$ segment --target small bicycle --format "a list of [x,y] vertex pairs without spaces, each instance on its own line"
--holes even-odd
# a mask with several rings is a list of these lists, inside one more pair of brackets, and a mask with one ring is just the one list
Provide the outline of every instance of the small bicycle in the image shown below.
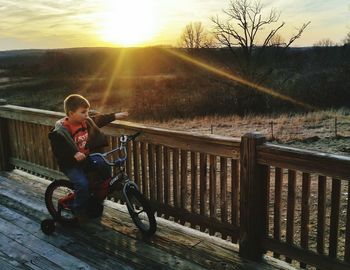
[[[102,215],[103,209],[103,202],[108,195],[117,190],[122,190],[123,198],[126,204],[129,213],[133,221],[143,235],[151,236],[155,233],[157,225],[154,213],[148,200],[141,194],[137,185],[130,179],[125,170],[125,165],[127,157],[127,143],[135,139],[141,133],[139,132],[131,136],[123,135],[120,138],[120,146],[105,153],[94,153],[89,155],[87,159],[93,163],[97,159],[101,159],[108,165],[115,168],[115,172],[113,176],[105,178],[101,181],[90,181],[90,196],[88,206],[89,218],[96,218]],[[52,182],[47,188],[45,194],[45,200],[46,206],[52,218],[43,220],[41,224],[41,228],[44,233],[48,235],[52,234],[55,230],[55,222],[62,225],[73,226],[79,223],[74,215],[70,206],[75,197],[74,184],[67,180],[60,179]],[[115,160],[109,161],[106,157],[115,152],[119,152],[119,157]]]

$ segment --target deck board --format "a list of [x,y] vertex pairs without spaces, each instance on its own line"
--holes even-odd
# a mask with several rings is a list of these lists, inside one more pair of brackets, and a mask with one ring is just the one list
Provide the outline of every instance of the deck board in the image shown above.
[[15,169],[12,173],[0,172],[0,269],[54,269],[195,269],[260,269],[264,270],[281,269],[293,269],[275,259],[266,258],[264,263],[260,264],[241,259],[238,255],[237,246],[231,243],[157,217],[158,229],[155,236],[150,239],[144,239],[132,222],[124,206],[110,202],[106,203],[103,217],[99,220],[95,220],[78,229],[66,228],[59,226],[53,236],[45,236],[40,229],[40,221],[49,217],[44,202],[44,192],[49,182],[44,179],[28,175]]

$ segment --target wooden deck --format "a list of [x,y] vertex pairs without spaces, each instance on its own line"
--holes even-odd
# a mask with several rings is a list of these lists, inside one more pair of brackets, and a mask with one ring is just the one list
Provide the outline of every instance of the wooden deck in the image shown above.
[[0,269],[48,269],[52,270],[59,269],[216,269],[224,270],[229,269],[294,269],[285,263],[269,257],[264,257],[264,262],[260,264],[242,259],[238,256],[238,248],[234,244],[157,217],[158,229],[155,236],[151,240],[143,239],[133,224],[124,206],[111,202],[107,202],[102,220],[92,221],[81,228],[70,229],[59,226],[53,236],[47,236],[40,231],[40,221],[49,217],[48,213],[44,204],[43,194],[49,181],[28,174],[15,169],[12,173],[0,172]]

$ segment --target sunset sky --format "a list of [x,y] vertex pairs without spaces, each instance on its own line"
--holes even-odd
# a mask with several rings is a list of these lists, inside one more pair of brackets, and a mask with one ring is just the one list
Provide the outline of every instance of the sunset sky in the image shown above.
[[[0,0],[0,50],[39,48],[51,48],[99,46],[136,46],[159,45],[176,45],[182,30],[186,24],[192,21],[201,21],[209,32],[212,28],[210,17],[218,15],[225,19],[222,9],[226,9],[229,5],[229,0],[113,0],[103,0],[99,1],[85,0]],[[342,41],[350,30],[350,0],[273,0],[267,1],[263,0],[262,3],[266,5],[265,12],[273,8],[281,12],[280,22],[285,21],[286,25],[280,33],[286,40],[303,22],[311,21],[311,24],[301,38],[293,46],[311,46],[321,39],[328,38],[337,43]]]

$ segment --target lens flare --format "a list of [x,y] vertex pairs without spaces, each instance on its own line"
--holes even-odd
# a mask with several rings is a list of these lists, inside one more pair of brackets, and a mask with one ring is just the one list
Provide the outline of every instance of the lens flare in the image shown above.
[[162,48],[167,52],[181,59],[194,65],[204,69],[214,74],[219,75],[226,78],[244,85],[248,86],[261,92],[278,98],[292,103],[299,106],[312,110],[317,110],[316,107],[283,94],[279,93],[273,89],[262,86],[255,83],[249,82],[249,81],[237,76],[222,70],[221,69],[203,62],[197,59],[195,59],[185,54],[171,49]]

